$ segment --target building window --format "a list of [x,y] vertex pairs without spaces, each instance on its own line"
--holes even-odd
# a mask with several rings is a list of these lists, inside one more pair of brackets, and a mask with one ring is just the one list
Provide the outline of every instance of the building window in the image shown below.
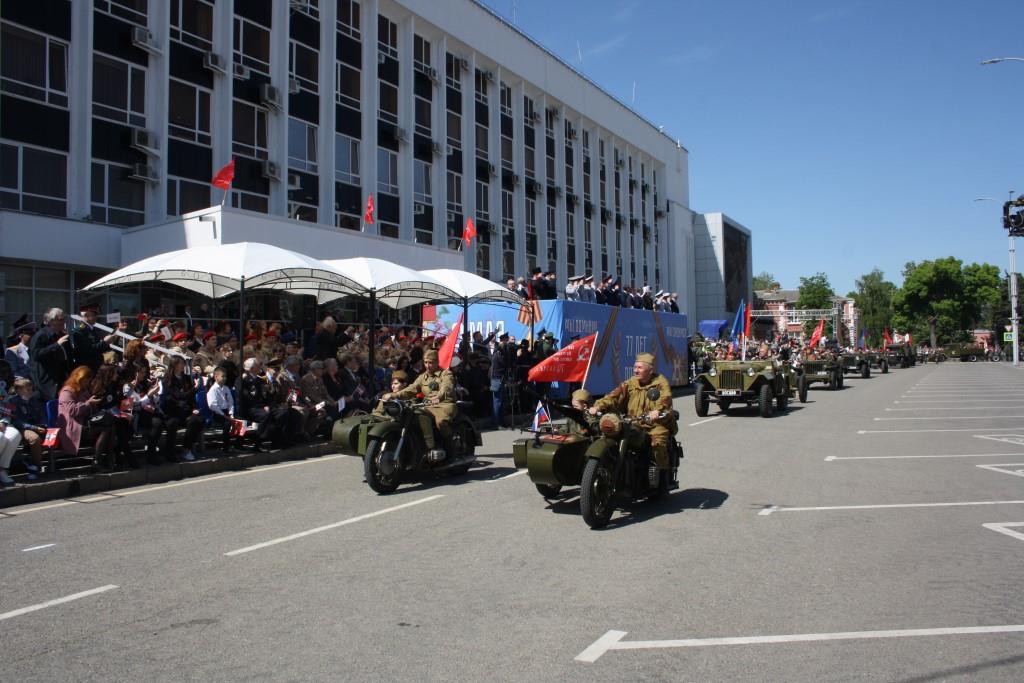
[[488,160],[488,152],[489,148],[488,139],[489,139],[488,130],[485,124],[477,123],[475,126],[475,138],[476,155],[479,159]]
[[414,232],[414,240],[417,244],[432,245],[433,243],[433,233],[431,229],[427,228],[421,228],[417,227]]
[[299,12],[307,15],[315,19],[319,19],[319,0],[289,0],[290,4],[289,7],[292,12]]
[[381,53],[397,59],[398,55],[397,24],[391,21],[382,15],[378,15],[378,48]]
[[510,117],[512,116],[512,90],[510,86],[503,82],[500,85],[500,113]]
[[481,231],[477,237],[477,250],[476,254],[477,270],[478,275],[486,279],[490,279],[490,249],[491,235],[489,231]]
[[557,230],[555,222],[555,206],[547,206],[547,255],[548,261],[547,270],[551,271],[555,271],[557,266]]
[[423,72],[429,72],[432,63],[431,56],[431,46],[430,42],[418,35],[414,35],[414,67]]
[[240,100],[234,100],[233,107],[233,152],[253,158],[264,159],[268,158],[267,141],[267,112],[260,108]]
[[335,154],[336,170],[335,174],[336,180],[357,186],[360,182],[359,165],[359,141],[341,134],[336,134]]
[[527,197],[525,207],[525,232],[526,240],[525,242],[528,271],[533,269],[537,265],[538,239],[536,217],[536,203],[534,199]]
[[345,104],[353,107],[359,110],[361,99],[361,73],[358,69],[341,62],[336,62],[336,99],[338,103]]
[[270,31],[264,27],[240,17],[234,16],[233,52],[235,63],[244,65],[254,70],[269,76],[270,66]]
[[288,214],[290,218],[307,222],[317,223],[317,207],[312,205],[293,201],[288,201]]
[[337,16],[338,30],[356,39],[360,39],[360,8],[359,3],[353,0],[337,0]]
[[137,66],[97,54],[94,58],[93,83],[93,114],[102,118],[145,128],[145,70]]
[[93,220],[104,223],[129,227],[140,225],[145,221],[145,187],[142,182],[130,178],[131,168],[126,166],[94,161],[92,165],[91,184],[91,215]]
[[432,164],[423,161],[415,160],[414,165],[414,200],[426,204],[432,204],[432,186],[431,182]]
[[340,228],[355,231],[361,231],[361,218],[357,215],[340,212],[335,212],[335,225]]
[[488,102],[488,88],[490,72],[477,69],[475,72],[475,97],[476,101],[486,105]]
[[147,22],[147,0],[95,0],[94,7],[97,11],[117,17],[142,26],[146,26]]
[[461,92],[461,77],[462,67],[460,58],[450,53],[446,53],[445,76],[446,74],[446,86],[457,92]]
[[513,162],[513,141],[510,137],[501,136],[501,164],[503,169],[510,171],[512,171],[514,167]]
[[172,79],[169,82],[169,106],[168,132],[170,136],[207,145],[211,144],[210,123],[211,92],[193,85]]
[[180,178],[169,177],[167,184],[167,215],[170,217],[183,215],[190,212],[210,207],[210,184],[198,182]]
[[574,274],[576,269],[576,260],[575,221],[575,217],[573,213],[567,211],[566,216],[566,237],[567,271],[570,276]]
[[237,190],[231,190],[231,206],[235,208],[267,214],[269,210],[269,198],[265,195]]
[[428,137],[431,133],[432,105],[431,101],[420,97],[414,97],[415,109],[415,127],[418,132]]
[[447,110],[446,134],[447,142],[453,149],[461,151],[462,147],[461,134],[462,117],[457,113]]
[[385,81],[381,80],[379,83],[379,94],[378,113],[380,120],[398,125],[398,91],[397,87]]
[[400,233],[399,226],[396,224],[379,221],[379,234],[382,236],[394,239],[399,239]]
[[212,49],[213,31],[213,3],[206,0],[171,0],[170,27],[170,38],[195,46],[202,50],[207,51]]
[[489,186],[487,183],[477,180],[475,184],[476,191],[475,195],[476,199],[476,214],[479,220],[486,220],[490,218],[489,207]]
[[534,114],[535,112],[533,100],[527,96],[524,95],[524,107],[523,111],[524,115],[524,123],[531,128],[534,124]]
[[378,148],[377,155],[378,191],[385,193],[396,195],[399,193],[398,180],[398,158],[397,154],[389,150],[382,148]]
[[462,178],[461,174],[449,170],[447,173],[447,190],[446,194],[447,202],[447,211],[461,214],[463,204],[462,197]]
[[4,23],[0,32],[0,90],[6,93],[23,96],[67,108],[67,46],[47,36],[27,31]]
[[55,152],[8,144],[0,144],[0,208],[57,216],[67,216],[67,156]]
[[289,52],[289,74],[298,81],[300,87],[314,94],[318,92],[319,72],[319,55],[317,51],[297,41],[290,41]]
[[585,269],[588,273],[593,269],[592,228],[592,219],[584,217],[584,243]]
[[317,169],[317,127],[295,118],[289,118],[288,125],[288,164],[290,168],[315,173]]

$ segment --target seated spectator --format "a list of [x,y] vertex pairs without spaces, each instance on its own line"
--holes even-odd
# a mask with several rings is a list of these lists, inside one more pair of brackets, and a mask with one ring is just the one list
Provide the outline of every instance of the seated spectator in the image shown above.
[[244,360],[241,390],[239,398],[239,414],[245,419],[257,425],[254,437],[254,450],[259,451],[261,442],[268,440],[276,431],[274,421],[275,412],[271,412],[270,389],[266,375],[261,374],[262,367],[259,358],[251,357]]
[[310,419],[311,425],[307,425],[307,433],[311,435],[319,432],[322,427],[326,426],[326,432],[330,433],[332,423],[339,416],[338,403],[328,393],[324,380],[324,363],[320,361],[313,361],[307,374],[303,376],[300,382],[300,389],[303,395],[308,401],[313,412]]
[[151,440],[155,441],[162,429],[165,435],[162,457],[167,462],[178,462],[176,451],[176,438],[178,430],[184,426],[185,432],[183,443],[184,453],[181,459],[185,461],[193,461],[195,457],[193,449],[203,428],[203,420],[196,407],[194,382],[185,373],[185,359],[179,356],[174,356],[169,361],[169,368],[161,383],[161,410],[154,416],[151,434]]
[[93,421],[92,417],[99,414],[98,408],[104,400],[103,396],[94,396],[90,389],[93,373],[87,366],[81,366],[74,369],[61,388],[58,397],[58,415],[59,441],[62,452],[73,455],[77,454],[82,447],[91,443],[95,444],[97,463],[101,469],[110,470],[110,455],[113,444],[113,427],[112,420],[100,419]]
[[211,412],[213,423],[220,426],[222,430],[222,453],[230,453],[233,424],[235,417],[235,411],[234,398],[230,388],[227,383],[227,372],[221,368],[214,369],[213,378],[214,382],[210,387],[207,393],[207,405]]
[[97,406],[97,414],[90,419],[110,426],[113,434],[113,451],[119,455],[117,464],[121,467],[133,468],[138,466],[132,453],[131,444],[133,433],[130,415],[125,415],[122,410],[122,401],[125,397],[119,367],[104,363],[98,369],[91,383],[91,394],[102,399]]
[[19,429],[14,426],[12,416],[6,407],[0,407],[0,485],[11,485],[15,483],[8,473],[13,458],[21,441],[21,434]]
[[[339,367],[336,359],[331,358],[324,361],[324,373],[322,378],[326,389],[332,400],[336,403],[344,397],[343,387],[339,373]],[[339,410],[343,408],[339,404]]]
[[318,423],[310,401],[300,389],[301,371],[302,361],[297,355],[281,360],[271,360],[270,364],[284,366],[272,375],[271,383],[271,404],[279,415],[287,437],[285,441],[302,440],[307,437],[310,418],[314,419],[314,429]]
[[20,378],[15,381],[14,386],[16,393],[10,401],[12,412],[12,423],[21,433],[22,442],[27,445],[32,461],[25,466],[29,473],[29,479],[34,480],[42,467],[43,439],[45,437],[47,420],[43,403],[38,397],[34,396],[34,390],[31,380],[24,378]]
[[5,350],[4,358],[10,366],[11,370],[16,378],[28,378],[30,374],[29,367],[29,354],[28,345],[32,337],[32,334],[29,327],[25,326],[15,333],[12,338],[13,344]]

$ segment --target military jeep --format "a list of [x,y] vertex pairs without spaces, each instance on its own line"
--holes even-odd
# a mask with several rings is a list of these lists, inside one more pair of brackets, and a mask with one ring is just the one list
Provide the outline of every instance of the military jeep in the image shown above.
[[840,360],[842,367],[842,371],[844,375],[851,372],[859,374],[861,378],[870,378],[870,362],[864,354],[860,353],[844,353],[840,355]]
[[987,360],[989,355],[984,346],[971,343],[958,343],[947,346],[945,350],[948,358],[965,362],[976,362],[980,359]]
[[695,382],[695,412],[701,418],[708,414],[710,402],[716,402],[723,413],[735,402],[743,402],[750,406],[757,403],[761,417],[772,417],[776,408],[781,412],[787,409],[790,398],[795,394],[796,376],[790,363],[770,360],[752,360],[748,361],[714,361],[708,371],[699,375]]
[[802,404],[807,401],[807,393],[809,386],[819,381],[832,390],[842,389],[843,383],[843,374],[839,363],[832,359],[807,359],[799,362],[795,367],[797,377],[796,386],[797,396]]
[[885,353],[890,367],[897,366],[903,368],[907,368],[916,365],[916,355],[913,348],[903,342],[889,344]]
[[885,354],[872,351],[861,352],[862,354],[868,361],[870,368],[879,370],[883,374],[887,374],[889,369],[889,364],[888,359]]

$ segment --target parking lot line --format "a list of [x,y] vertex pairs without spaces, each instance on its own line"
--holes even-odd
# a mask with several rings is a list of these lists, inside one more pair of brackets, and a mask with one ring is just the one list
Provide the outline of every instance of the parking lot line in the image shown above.
[[983,431],[987,432],[1000,431],[1017,431],[1019,427],[996,428],[990,427],[978,427],[974,428],[933,429],[901,430],[858,430],[857,435],[872,434],[918,433],[958,432],[976,432]]
[[527,469],[523,469],[512,473],[489,479],[482,480],[486,483],[492,483],[501,481],[525,474],[529,471]]
[[399,510],[442,498],[443,493],[431,496],[344,520],[260,543],[224,553],[227,556],[235,556],[294,540],[333,529]]
[[885,411],[925,411],[946,410],[955,411],[1013,409],[1024,408],[1022,404],[1017,405],[995,406],[956,407],[949,406],[931,407],[895,408],[886,408]]
[[1022,455],[1019,453],[986,453],[982,454],[939,454],[917,455],[895,455],[873,456],[825,456],[824,461],[831,462],[841,460],[866,460],[889,459],[919,459],[942,458],[959,458],[982,457],[1004,457]]
[[0,614],[0,621],[47,608],[105,592],[118,588],[118,585],[107,585],[40,603],[8,612]]
[[893,403],[898,404],[925,403],[929,404],[940,403],[964,403],[1001,402],[1012,400],[1021,400],[1015,397],[1013,398],[995,398],[987,399],[975,398],[967,400],[961,399],[932,399],[910,400],[894,400]]
[[863,505],[829,506],[807,507],[789,507],[774,505],[768,506],[758,512],[758,516],[767,516],[777,512],[799,512],[882,509],[919,508],[929,508],[975,506],[1024,504],[1024,500],[1005,500],[1001,501],[980,501],[962,502],[928,503],[885,504]]
[[[1020,477],[1024,477],[1024,463],[1003,463],[1001,464],[997,464],[975,465],[979,468]],[[1006,468],[1019,468],[1017,469],[1004,469]]]
[[1019,419],[1024,418],[1024,415],[1001,415],[999,416],[946,416],[924,417],[894,417],[884,418],[876,417],[872,419],[875,421],[895,421],[918,420],[958,420],[981,419]]
[[711,422],[725,417],[725,415],[719,415],[714,417],[699,421],[694,423],[690,423],[688,426],[692,427],[697,426]]
[[1004,523],[986,523],[982,525],[984,528],[1024,541],[1024,533],[1011,530],[1011,528],[1024,527],[1024,522],[1008,522]]
[[754,636],[670,640],[628,641],[621,640],[628,632],[610,630],[574,658],[576,662],[592,663],[610,650],[628,650],[750,645],[801,643],[846,640],[888,639],[896,638],[994,634],[1024,632],[1024,624],[1010,625],[977,626],[941,628],[887,630]]

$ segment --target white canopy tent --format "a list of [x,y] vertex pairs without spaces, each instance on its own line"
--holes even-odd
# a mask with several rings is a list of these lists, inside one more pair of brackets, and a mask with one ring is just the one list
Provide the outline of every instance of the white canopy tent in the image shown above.
[[441,282],[457,295],[457,301],[461,303],[463,308],[462,347],[465,350],[469,348],[470,341],[469,324],[469,308],[470,304],[482,301],[502,301],[515,305],[522,306],[525,302],[519,295],[489,280],[472,273],[460,270],[446,269],[423,270],[423,273]]

